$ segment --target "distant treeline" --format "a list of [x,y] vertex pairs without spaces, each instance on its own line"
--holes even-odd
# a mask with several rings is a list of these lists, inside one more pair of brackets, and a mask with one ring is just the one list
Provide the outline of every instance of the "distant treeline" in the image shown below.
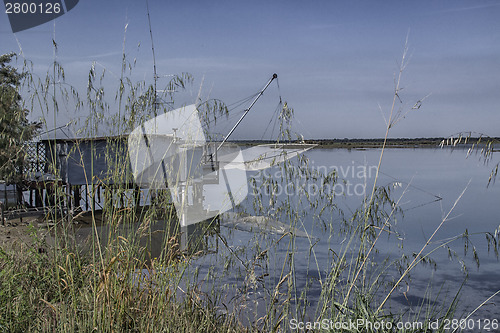
[[[360,139],[353,139],[345,138],[343,139],[307,139],[303,141],[308,144],[316,144],[321,147],[328,148],[377,148],[383,146],[384,138]],[[387,147],[436,147],[440,145],[443,141],[445,142],[444,146],[452,146],[453,139],[441,137],[434,138],[388,138],[386,144]],[[496,143],[500,142],[500,138],[480,138],[476,137],[472,138],[468,138],[466,144],[463,137],[457,145],[462,146],[468,146],[475,143],[486,143],[492,141]],[[270,143],[274,143],[274,141],[260,140],[240,140],[235,143],[242,145],[252,145]],[[299,143],[299,141],[292,141],[286,143]]]

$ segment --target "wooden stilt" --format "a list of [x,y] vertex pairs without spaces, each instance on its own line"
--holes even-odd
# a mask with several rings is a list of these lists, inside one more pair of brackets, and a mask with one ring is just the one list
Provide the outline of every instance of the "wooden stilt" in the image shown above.
[[78,209],[79,206],[80,208],[81,194],[81,186],[77,185],[78,186],[73,186],[73,205],[74,209]]
[[124,194],[122,191],[120,194],[120,200],[119,198],[120,202],[120,207],[123,208],[125,207],[124,198]]
[[51,186],[46,183],[45,184],[45,196],[44,200],[45,202],[45,206],[48,207],[50,206],[49,197],[50,195],[48,190],[48,186]]
[[15,204],[19,205],[19,207],[24,204],[24,200],[23,193],[21,187],[16,184],[13,186],[15,187],[16,199],[17,203]]
[[88,191],[88,186],[86,185],[84,185],[85,195],[85,203],[86,211],[90,210],[89,209]]
[[140,203],[141,195],[140,190],[138,186],[135,186],[134,192],[135,204],[135,205],[137,209],[140,205]]
[[5,225],[4,210],[4,205],[3,201],[0,201],[0,212],[1,224],[4,225]]
[[68,223],[72,222],[72,219],[74,208],[72,197],[72,188],[70,183],[66,183],[66,203],[67,209]]
[[91,205],[92,203],[92,208],[91,208],[95,213],[95,209],[96,189],[95,187],[92,183],[92,188],[91,197],[92,195],[91,199],[92,201]]
[[6,182],[4,186],[4,191],[5,205],[4,207],[8,208],[8,195],[7,188],[7,184]]
[[43,190],[41,187],[37,186],[38,187],[34,190],[35,198],[35,207],[43,207]]

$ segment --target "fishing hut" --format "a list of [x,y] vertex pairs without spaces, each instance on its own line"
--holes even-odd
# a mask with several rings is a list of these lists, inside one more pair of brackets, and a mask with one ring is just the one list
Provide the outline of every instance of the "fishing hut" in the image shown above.
[[[140,187],[134,180],[129,159],[128,135],[119,135],[91,137],[81,137],[69,134],[69,130],[63,131],[59,129],[55,133],[42,135],[35,141],[28,144],[28,156],[26,166],[23,172],[24,180],[17,190],[22,196],[16,202],[27,208],[10,210],[7,218],[44,214],[55,209],[61,212],[61,216],[73,216],[81,212],[92,211],[100,215],[105,207],[132,208],[142,215],[155,200],[158,192],[146,187]],[[206,239],[202,226],[189,226],[180,228],[179,222],[168,213],[169,209],[163,209],[154,215],[158,217],[151,230],[162,229],[170,235],[180,233],[180,249],[198,251],[205,247]],[[2,191],[9,195],[10,203],[14,202],[13,196],[14,190],[5,185],[6,190]],[[100,230],[104,236],[108,231],[103,220]],[[149,244],[151,248],[158,247],[158,244]],[[159,240],[159,244],[164,244]]]
[[[29,192],[28,206],[36,208],[49,207],[62,204],[69,211],[96,209],[102,209],[102,202],[104,191],[111,191],[118,187],[135,190],[137,205],[140,201],[140,191],[131,178],[130,167],[127,156],[127,135],[88,138],[84,137],[62,137],[56,134],[52,137],[41,137],[31,145],[27,168],[24,172],[25,177],[24,190]],[[56,186],[62,188],[65,195],[56,196],[55,191]]]
[[101,208],[103,191],[112,190],[118,186],[134,189],[136,193],[138,205],[140,200],[140,192],[130,176],[130,168],[127,157],[127,136],[78,137],[65,127],[61,127],[43,134],[33,141],[25,143],[25,149],[27,153],[23,170],[18,171],[22,176],[23,181],[16,184],[8,184],[2,183],[1,199],[4,204],[4,208],[11,208],[9,212],[12,217],[40,214],[56,207],[66,213],[82,210],[97,209]]

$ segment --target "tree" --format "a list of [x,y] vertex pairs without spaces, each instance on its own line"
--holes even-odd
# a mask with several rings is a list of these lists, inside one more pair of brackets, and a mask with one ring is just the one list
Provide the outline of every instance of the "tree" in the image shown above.
[[32,138],[40,124],[29,122],[27,118],[28,110],[24,109],[21,102],[22,98],[19,92],[21,81],[24,77],[26,73],[19,73],[17,69],[9,64],[15,56],[15,53],[0,55],[0,179],[4,180],[8,183],[19,183],[22,179],[22,172],[26,153],[24,147],[24,143]]

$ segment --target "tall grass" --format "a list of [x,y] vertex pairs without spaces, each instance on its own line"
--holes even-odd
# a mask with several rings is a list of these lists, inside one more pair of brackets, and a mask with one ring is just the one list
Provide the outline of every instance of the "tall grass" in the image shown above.
[[[346,214],[336,204],[338,197],[327,189],[341,181],[336,173],[323,174],[314,169],[306,156],[278,165],[280,177],[259,175],[250,180],[254,190],[251,203],[236,210],[281,220],[289,226],[288,231],[278,237],[254,232],[247,244],[238,245],[232,238],[232,231],[221,231],[218,218],[197,225],[199,237],[191,240],[191,248],[181,249],[182,234],[167,190],[143,192],[143,205],[138,205],[128,184],[132,182],[132,176],[123,165],[129,165],[127,154],[112,147],[118,146],[116,139],[109,139],[105,158],[110,171],[98,185],[94,166],[80,162],[85,171],[88,195],[93,198],[100,185],[106,189],[100,210],[92,205],[89,213],[61,209],[52,211],[43,218],[55,241],[48,251],[37,251],[49,247],[35,232],[32,246],[24,245],[17,250],[0,248],[0,329],[8,331],[64,332],[83,331],[191,332],[240,331],[282,332],[295,330],[299,321],[318,331],[331,329],[317,323],[347,323],[359,320],[370,323],[390,322],[393,328],[364,328],[359,331],[397,331],[396,323],[403,320],[427,321],[456,317],[457,294],[438,308],[436,302],[422,303],[410,314],[391,310],[387,305],[394,291],[404,283],[411,284],[410,273],[418,264],[431,262],[433,253],[447,244],[429,249],[433,236],[415,253],[396,259],[376,260],[377,244],[383,235],[391,235],[396,216],[401,213],[400,202],[403,196],[393,199],[390,186],[378,186],[378,172],[370,193],[352,214]],[[98,72],[94,63],[89,72],[85,98],[64,82],[64,71],[55,58],[52,70],[42,81],[29,74],[26,83],[32,93],[29,108],[42,110],[44,115],[56,117],[63,102],[67,108],[88,114],[81,135],[92,138],[104,127],[112,133],[124,134],[145,121],[168,109],[153,107],[157,100],[153,86],[143,82],[134,82],[130,74],[134,67],[124,55],[118,85],[113,104],[117,109],[112,112],[103,86],[105,71]],[[308,245],[305,268],[295,231],[303,229],[305,218],[311,218],[322,233],[332,238],[342,236],[345,240],[341,245],[330,247],[329,267],[322,267],[316,253],[317,239],[312,236],[305,238]],[[423,99],[407,110],[402,103],[401,80],[407,61],[406,46],[396,77],[393,101],[386,124],[386,140],[391,129],[412,109],[419,108]],[[218,100],[198,102],[206,125],[229,113],[227,107]],[[280,113],[278,143],[301,138],[289,130],[294,110],[283,104]],[[194,80],[189,74],[181,74],[168,82],[161,97],[175,103],[173,88],[184,88]],[[57,183],[53,194],[55,206],[64,207],[71,198],[63,185]],[[89,224],[89,237],[83,245],[77,238],[77,223],[84,214]],[[291,183],[296,195],[278,193],[278,186]],[[319,195],[310,195],[306,188],[311,181],[319,185]],[[429,288],[428,299],[438,298],[438,292]],[[385,147],[384,141],[377,170],[382,166]],[[76,143],[70,148],[76,157],[81,147]],[[491,243],[497,252],[497,234],[491,236]],[[447,222],[449,213],[436,227],[436,232]],[[461,234],[453,240],[464,239],[467,245],[467,234]],[[60,170],[53,166],[51,172],[60,177]],[[428,331],[418,327],[404,331]],[[391,279],[387,272],[400,274]],[[56,157],[56,146],[50,153]],[[435,331],[445,331],[441,325]],[[209,247],[200,242],[211,242]],[[257,189],[266,189],[266,195]]]

